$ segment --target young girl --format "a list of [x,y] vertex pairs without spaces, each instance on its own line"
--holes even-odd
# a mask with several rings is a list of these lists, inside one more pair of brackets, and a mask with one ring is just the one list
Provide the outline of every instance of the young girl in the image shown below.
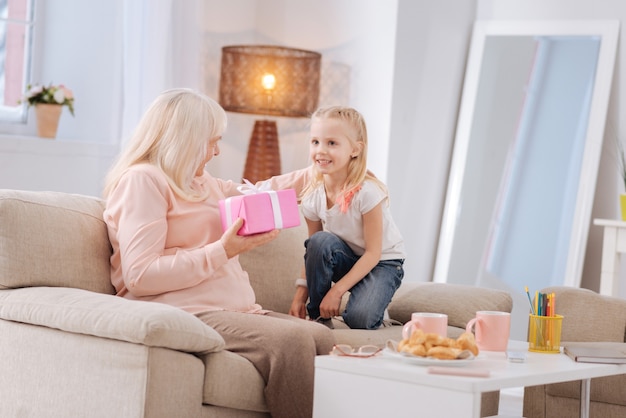
[[[266,382],[265,397],[271,416],[275,418],[309,418],[312,414],[313,400],[314,360],[315,354],[329,354],[335,338],[326,327],[288,315],[264,310],[256,303],[255,295],[247,274],[239,263],[238,254],[275,239],[278,230],[246,237],[236,235],[243,222],[239,219],[223,234],[218,201],[238,193],[236,183],[215,178],[205,171],[205,164],[220,153],[219,142],[226,126],[226,114],[217,102],[195,91],[184,89],[172,89],[159,95],[145,113],[128,145],[111,169],[107,177],[104,194],[107,199],[104,216],[113,250],[111,261],[111,280],[119,296],[131,299],[166,303],[192,313],[218,332],[225,341],[225,349],[245,357],[255,366]],[[270,179],[275,189],[291,187],[301,191],[309,176],[306,169]]]
[[[303,279],[296,280],[297,288],[289,313],[304,319],[308,310],[309,317],[327,324],[333,316],[341,315],[350,328],[375,329],[382,325],[385,311],[404,275],[403,266],[405,255],[403,239],[390,214],[387,190],[385,185],[367,171],[367,135],[365,122],[361,114],[351,107],[335,107],[319,108],[312,116],[310,134],[310,156],[316,175],[302,192],[302,210],[309,229],[309,237],[305,243],[305,267],[306,283]],[[344,312],[340,312],[342,296],[349,291],[350,296]]]

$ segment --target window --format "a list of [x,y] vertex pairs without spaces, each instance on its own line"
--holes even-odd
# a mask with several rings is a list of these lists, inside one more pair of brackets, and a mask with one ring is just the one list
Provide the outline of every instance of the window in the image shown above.
[[0,0],[0,122],[26,122],[26,106],[17,103],[24,93],[30,67],[31,55],[32,18],[33,0]]

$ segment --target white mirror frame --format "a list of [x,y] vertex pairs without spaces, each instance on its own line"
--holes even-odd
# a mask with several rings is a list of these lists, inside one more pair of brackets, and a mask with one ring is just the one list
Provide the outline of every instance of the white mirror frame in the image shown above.
[[465,77],[458,120],[445,205],[443,214],[433,281],[442,283],[449,282],[448,273],[452,262],[451,258],[463,182],[475,104],[479,82],[485,42],[487,36],[583,36],[588,35],[601,37],[600,47],[585,143],[567,259],[566,273],[562,285],[580,287],[598,170],[614,68],[619,31],[619,20],[600,20],[578,21],[570,21],[477,21],[474,26]]

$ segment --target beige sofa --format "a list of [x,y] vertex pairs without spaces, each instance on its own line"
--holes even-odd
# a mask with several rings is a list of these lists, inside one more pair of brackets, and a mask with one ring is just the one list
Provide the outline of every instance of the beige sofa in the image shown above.
[[[109,280],[110,245],[102,216],[103,202],[95,198],[61,193],[0,190],[0,358],[3,362],[0,377],[0,417],[267,417],[262,378],[247,360],[223,349],[223,340],[214,330],[184,311],[158,303],[131,301],[115,296]],[[448,313],[451,337],[458,335],[477,310],[512,310],[512,300],[506,292],[462,286],[427,283],[404,283],[388,309],[392,319],[406,323],[413,311],[432,311]],[[306,227],[283,230],[278,239],[241,257],[241,262],[249,272],[260,303],[267,308],[287,313],[294,290],[294,279],[299,275]],[[369,343],[381,345],[388,339],[400,339],[401,326],[385,327],[375,331],[349,330],[337,321],[335,333],[338,342],[359,345]],[[483,415],[497,414],[498,393],[484,395]]]
[[[556,296],[556,313],[563,316],[561,346],[565,345],[569,342],[578,342],[593,346],[601,342],[622,343],[626,342],[626,300],[612,297],[602,296],[591,290],[567,287],[550,287],[540,291],[546,293],[554,292]],[[580,399],[580,381],[530,387],[525,388],[523,414],[527,418],[575,417],[579,415]],[[600,418],[620,418],[626,416],[626,375],[613,376],[591,379],[590,392],[590,416]]]

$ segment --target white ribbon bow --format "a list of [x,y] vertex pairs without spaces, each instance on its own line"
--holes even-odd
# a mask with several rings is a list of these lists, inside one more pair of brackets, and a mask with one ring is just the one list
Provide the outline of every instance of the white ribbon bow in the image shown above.
[[247,195],[248,194],[254,194],[264,192],[268,192],[272,191],[271,187],[270,182],[262,182],[260,186],[253,185],[248,179],[243,179],[244,182],[245,183],[237,187],[237,190],[243,194]]
[[[268,193],[271,201],[275,229],[283,229],[283,220],[278,197],[277,192],[272,190],[269,182],[264,182],[258,187],[253,184],[247,179],[243,179],[245,183],[237,187],[238,191],[245,195],[250,195],[260,193]],[[227,221],[227,226],[231,226],[233,222],[232,215],[232,208],[231,198],[226,198],[224,203]]]

